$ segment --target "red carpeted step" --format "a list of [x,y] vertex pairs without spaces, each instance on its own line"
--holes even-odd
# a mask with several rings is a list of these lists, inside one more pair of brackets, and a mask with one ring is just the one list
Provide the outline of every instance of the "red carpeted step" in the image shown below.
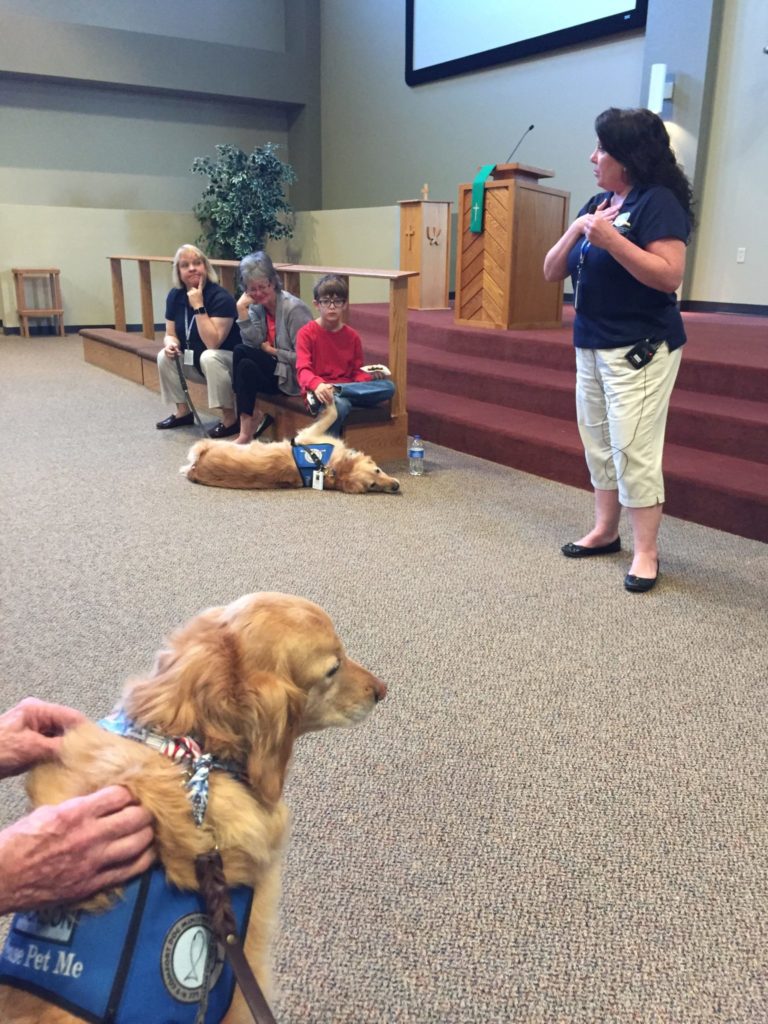
[[[471,400],[457,402],[453,396],[414,387],[408,389],[409,432],[421,434],[426,440],[495,462],[574,486],[590,487],[576,423]],[[764,464],[667,442],[665,449],[666,510],[669,514],[762,541],[768,541],[768,474]]]
[[[452,315],[443,311],[409,311],[408,319],[409,350],[412,342],[431,348],[439,355],[452,352],[477,355],[500,360],[529,363],[554,369],[568,369],[574,365],[573,348],[570,327],[559,329],[520,331],[511,332],[484,328],[469,328],[457,325],[452,321]],[[386,336],[388,328],[388,307],[377,305],[353,306],[350,315],[350,323],[361,335],[365,344],[369,336]]]
[[[504,331],[456,326],[451,311],[409,311],[408,394],[409,429],[436,443],[558,481],[588,488],[589,484],[575,418],[575,366],[570,334],[571,309],[565,308],[563,329],[551,331]],[[670,407],[665,454],[668,512],[700,523],[768,542],[768,329],[765,318],[729,315],[684,314],[689,340]],[[387,305],[353,306],[351,322],[362,334],[366,356],[373,361],[387,361]]]
[[578,486],[589,486],[576,421],[556,418],[470,399],[458,401],[454,396],[415,387],[409,387],[408,400],[409,429],[411,433],[419,433],[429,441],[509,466]]
[[[765,318],[755,317],[685,313],[684,319],[689,340],[684,350],[677,386],[685,389],[757,401],[768,401],[768,329]],[[408,311],[409,342],[434,348],[441,353],[453,352],[524,363],[568,371],[574,364],[571,336],[572,309],[564,307],[564,328],[546,330],[502,331],[486,328],[468,328],[454,324],[451,311]],[[387,337],[388,306],[380,304],[366,304],[352,307],[350,323],[362,334],[364,343],[368,337]]]
[[768,473],[764,464],[683,446],[666,444],[664,455],[664,465],[667,501],[664,509],[668,514],[757,540],[768,542]]
[[[573,365],[569,370],[556,370],[537,365],[511,362],[449,352],[438,353],[434,348],[408,342],[408,387],[414,386],[507,407],[573,420],[575,413]],[[386,361],[386,340],[370,334],[365,339],[365,353],[374,353],[377,361]]]
[[[438,353],[427,345],[409,343],[408,387],[419,387],[456,396],[460,401],[466,398],[529,412],[571,420],[575,419],[575,371],[573,366],[567,371],[454,353]],[[668,441],[747,459],[768,463],[768,404],[690,391],[677,386],[673,393],[667,430]],[[386,359],[386,339],[369,331],[365,345],[366,352],[379,361]]]
[[768,403],[737,399],[732,397],[699,393],[678,387],[672,393],[667,430],[668,442],[768,465]]

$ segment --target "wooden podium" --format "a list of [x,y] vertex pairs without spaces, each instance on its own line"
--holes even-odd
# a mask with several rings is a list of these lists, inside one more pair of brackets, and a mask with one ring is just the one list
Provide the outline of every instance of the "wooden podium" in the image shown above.
[[400,270],[417,271],[419,276],[408,279],[408,309],[449,309],[449,269],[451,226],[451,202],[425,200],[400,201]]
[[549,283],[544,280],[542,269],[545,255],[566,229],[570,193],[539,184],[539,179],[554,176],[552,171],[513,163],[497,165],[484,186],[483,232],[477,233],[470,231],[472,207],[472,184],[459,185],[458,214],[459,247],[457,255],[455,321],[464,325],[503,328],[559,327],[562,320],[563,282]]

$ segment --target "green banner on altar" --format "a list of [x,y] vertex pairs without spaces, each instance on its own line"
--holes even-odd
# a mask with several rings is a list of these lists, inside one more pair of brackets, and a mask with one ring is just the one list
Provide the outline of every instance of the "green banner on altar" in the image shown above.
[[472,202],[470,222],[470,231],[477,233],[481,233],[483,229],[483,216],[484,208],[485,182],[493,172],[495,168],[496,164],[490,164],[482,166],[473,180],[472,189]]

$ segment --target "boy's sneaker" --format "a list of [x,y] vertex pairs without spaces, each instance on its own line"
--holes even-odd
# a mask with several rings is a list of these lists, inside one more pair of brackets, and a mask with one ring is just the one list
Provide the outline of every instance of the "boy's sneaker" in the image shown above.
[[305,404],[309,413],[313,418],[317,417],[321,407],[321,404],[314,392],[310,390],[305,394]]

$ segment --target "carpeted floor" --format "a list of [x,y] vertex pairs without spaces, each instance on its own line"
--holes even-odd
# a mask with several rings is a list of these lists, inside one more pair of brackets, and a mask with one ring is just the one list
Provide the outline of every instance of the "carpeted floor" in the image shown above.
[[[0,667],[5,707],[28,694],[69,702],[96,716],[112,706],[125,676],[145,670],[166,633],[201,608],[262,588],[309,596],[329,610],[350,652],[389,683],[390,696],[361,727],[303,738],[296,750],[287,796],[295,821],[285,869],[281,932],[275,953],[280,995],[274,1007],[281,1024],[556,1024],[709,1024],[751,1024],[768,1019],[768,821],[766,718],[768,546],[669,518],[662,527],[662,581],[651,595],[630,595],[621,587],[630,553],[584,562],[565,560],[558,547],[582,533],[590,518],[589,494],[431,445],[426,437],[428,476],[409,479],[401,462],[402,495],[359,497],[317,492],[230,492],[193,486],[177,473],[194,431],[156,432],[153,423],[166,413],[155,394],[82,362],[78,340],[4,338],[0,340],[0,425],[2,429],[2,637]],[[3,781],[2,824],[24,808],[20,785]]]

